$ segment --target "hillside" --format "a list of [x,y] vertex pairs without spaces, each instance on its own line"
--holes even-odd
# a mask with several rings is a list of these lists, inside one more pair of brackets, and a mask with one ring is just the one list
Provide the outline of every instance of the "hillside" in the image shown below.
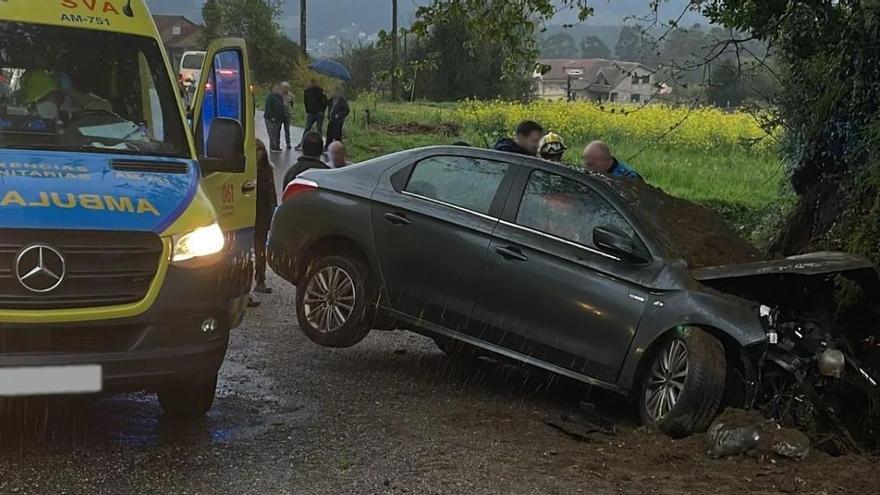
[[[336,40],[340,38],[347,39],[369,38],[379,31],[390,27],[391,0],[309,0],[309,35],[313,47],[322,47],[329,50],[335,47]],[[649,0],[594,0],[595,15],[582,28],[595,28],[604,39],[616,38],[616,29],[607,26],[618,26],[628,20],[642,18],[649,14]],[[155,14],[183,14],[197,20],[201,19],[201,7],[204,0],[146,0]],[[299,38],[299,0],[286,0],[282,24],[285,31],[294,39]],[[689,0],[668,0],[661,4],[661,18],[665,20],[676,18],[688,8]],[[425,5],[430,0],[404,0],[399,2],[401,24],[405,26],[411,22],[419,5]],[[562,12],[553,20],[553,24],[567,24],[578,22],[573,12]],[[687,25],[706,21],[698,13],[688,12],[681,21]]]

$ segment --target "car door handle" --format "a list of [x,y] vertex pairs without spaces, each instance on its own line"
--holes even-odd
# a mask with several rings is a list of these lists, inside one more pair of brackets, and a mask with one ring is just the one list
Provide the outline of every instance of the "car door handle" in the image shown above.
[[411,222],[404,213],[389,212],[384,215],[384,218],[389,222],[394,225],[400,226],[407,225],[411,224]]
[[495,247],[495,252],[500,255],[504,258],[509,261],[528,261],[528,257],[523,254],[519,248],[513,247]]
[[257,187],[256,181],[246,181],[241,187],[241,189],[242,193],[246,194],[251,193],[255,191]]

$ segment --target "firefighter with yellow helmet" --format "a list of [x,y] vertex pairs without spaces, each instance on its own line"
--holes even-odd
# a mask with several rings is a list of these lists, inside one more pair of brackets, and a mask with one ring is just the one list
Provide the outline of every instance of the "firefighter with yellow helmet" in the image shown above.
[[550,132],[541,139],[539,146],[539,156],[544,159],[547,160],[561,163],[565,152],[567,148],[561,136],[553,132]]

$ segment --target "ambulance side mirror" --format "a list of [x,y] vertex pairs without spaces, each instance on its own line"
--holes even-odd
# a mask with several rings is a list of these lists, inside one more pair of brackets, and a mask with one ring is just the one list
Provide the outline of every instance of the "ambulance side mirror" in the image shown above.
[[241,125],[237,120],[226,118],[215,118],[211,123],[206,148],[206,156],[199,159],[203,175],[219,172],[226,173],[240,173],[245,172],[246,168],[244,149],[244,133]]

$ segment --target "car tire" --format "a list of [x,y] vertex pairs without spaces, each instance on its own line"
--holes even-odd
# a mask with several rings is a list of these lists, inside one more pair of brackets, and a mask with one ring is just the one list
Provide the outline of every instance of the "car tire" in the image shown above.
[[344,256],[333,255],[321,259],[310,267],[302,282],[298,285],[296,297],[296,310],[300,328],[311,341],[322,346],[336,348],[347,348],[355,345],[364,339],[370,332],[369,320],[370,304],[372,300],[372,292],[368,283],[368,269],[360,260]]
[[486,355],[486,351],[480,348],[449,337],[437,335],[433,339],[436,346],[448,356],[455,359],[474,360]]
[[216,394],[217,374],[207,378],[203,377],[166,384],[157,393],[160,404],[165,414],[172,417],[187,418],[195,418],[203,416],[211,409]]
[[667,339],[652,354],[643,374],[637,400],[642,423],[655,425],[659,430],[675,438],[681,438],[706,430],[718,412],[725,389],[727,369],[724,348],[719,340],[700,328],[689,327]]

